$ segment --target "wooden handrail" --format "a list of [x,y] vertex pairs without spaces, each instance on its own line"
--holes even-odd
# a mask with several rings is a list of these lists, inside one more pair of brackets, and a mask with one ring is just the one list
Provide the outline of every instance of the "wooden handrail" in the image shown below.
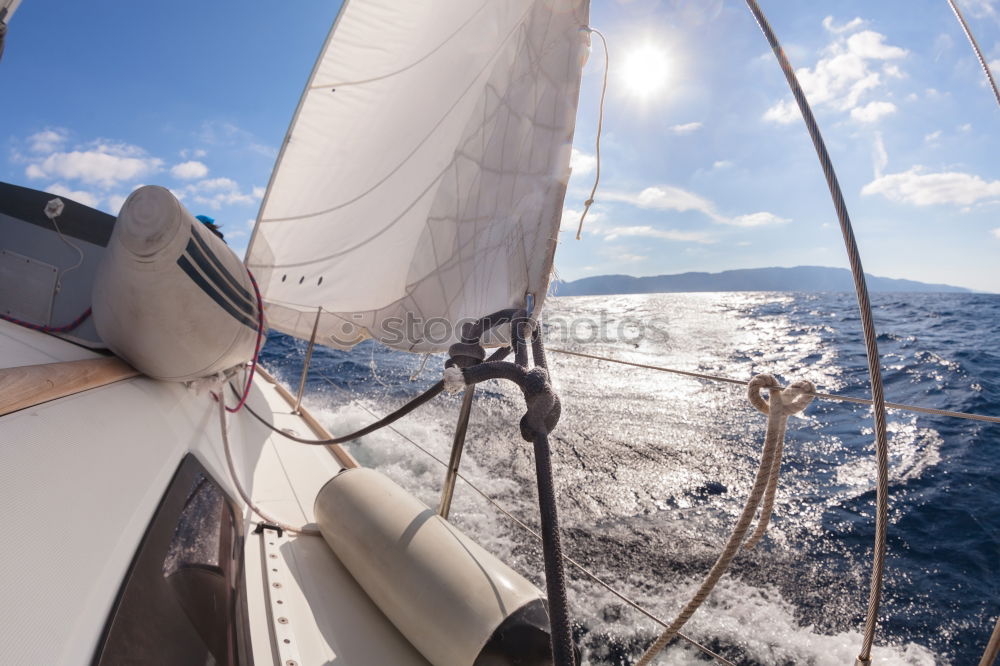
[[118,357],[102,358],[42,364],[0,369],[0,416],[46,402],[137,376],[138,372]]

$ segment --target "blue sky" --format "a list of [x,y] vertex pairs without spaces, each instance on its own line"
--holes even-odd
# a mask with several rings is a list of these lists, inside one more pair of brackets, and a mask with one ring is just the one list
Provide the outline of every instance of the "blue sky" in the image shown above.
[[[593,177],[594,138],[604,57],[597,40],[584,73],[571,179],[556,266],[563,280],[610,272],[643,275],[780,265],[846,266],[839,228],[812,146],[776,62],[742,1],[598,0],[592,6],[592,24],[608,36],[611,64],[602,155],[602,184],[580,242],[572,238]],[[279,146],[303,86],[340,3],[303,0],[266,6],[256,2],[140,2],[24,0],[11,21],[6,52],[0,64],[3,117],[0,180],[45,189],[114,213],[135,186],[155,183],[173,188],[192,212],[211,215],[221,222],[233,247],[242,252]],[[945,0],[803,2],[764,0],[761,4],[804,82],[839,174],[868,273],[1000,291],[1000,111]],[[989,60],[1000,74],[1000,0],[959,0]],[[658,91],[637,92],[628,82],[635,76],[634,51],[657,54],[664,71]]]

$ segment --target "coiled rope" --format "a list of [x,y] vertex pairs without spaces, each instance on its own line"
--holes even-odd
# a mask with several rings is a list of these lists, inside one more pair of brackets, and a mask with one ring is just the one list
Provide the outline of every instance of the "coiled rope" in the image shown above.
[[746,0],[748,7],[756,19],[779,63],[805,122],[824,173],[837,214],[850,264],[861,317],[872,393],[872,407],[875,428],[876,498],[875,535],[870,591],[861,650],[856,662],[857,666],[866,666],[871,663],[870,656],[876,628],[882,589],[887,541],[888,507],[888,447],[885,404],[874,324],[868,292],[859,252],[845,202],[828,152],[809,104],[793,69],[776,36],[756,0]]
[[[813,399],[814,386],[808,381],[797,382],[783,390],[771,375],[758,375],[748,383],[748,398],[753,405],[768,417],[766,433],[759,466],[751,492],[723,550],[699,588],[673,621],[637,661],[635,666],[647,666],[674,637],[709,595],[742,547],[751,548],[759,541],[767,527],[773,505],[788,417],[805,409]],[[761,510],[757,528],[744,546],[744,540],[759,506]],[[764,388],[769,389],[769,400],[765,400],[759,393]]]

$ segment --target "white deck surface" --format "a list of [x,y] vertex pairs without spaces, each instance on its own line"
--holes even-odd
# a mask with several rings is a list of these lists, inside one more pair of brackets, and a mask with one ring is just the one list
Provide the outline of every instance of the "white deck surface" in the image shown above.
[[53,336],[41,333],[0,319],[0,368],[20,367],[30,365],[100,358],[99,354],[79,346],[61,340]]

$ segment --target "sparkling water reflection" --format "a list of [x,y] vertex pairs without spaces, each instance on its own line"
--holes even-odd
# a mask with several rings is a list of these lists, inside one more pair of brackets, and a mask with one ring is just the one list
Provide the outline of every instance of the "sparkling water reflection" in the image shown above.
[[[659,616],[668,618],[683,604],[713,562],[750,488],[763,435],[764,420],[747,402],[742,388],[552,353],[552,376],[563,402],[563,416],[551,439],[567,551]],[[859,646],[873,536],[874,471],[870,410],[860,405],[818,401],[790,423],[774,519],[763,544],[741,557],[684,631],[739,663],[851,664]],[[891,521],[886,597],[875,658],[881,664],[970,663],[977,659],[996,615],[1000,536],[996,450],[1000,426],[890,411]],[[771,373],[784,383],[807,378],[822,391],[867,397],[867,375],[856,305],[847,294],[715,293],[553,298],[546,303],[549,334],[566,321],[603,316],[602,336],[557,344],[586,353],[748,380],[756,373]],[[986,344],[1000,334],[1000,297],[983,295],[877,294],[873,297],[888,400],[994,415],[1000,413],[1000,355]],[[370,422],[365,406],[380,415],[437,379],[442,359],[432,359],[417,382],[408,381],[421,359],[364,345],[351,352],[318,351],[307,402],[336,433]],[[474,409],[462,472],[531,525],[537,524],[531,450],[516,434],[523,403],[515,388],[493,384],[482,389]],[[571,571],[570,600],[586,661],[596,664],[630,664],[658,632],[655,624]],[[451,518],[492,551],[541,584],[541,547],[460,482]],[[444,470],[389,430],[350,446],[361,462],[380,469],[435,507]],[[446,459],[457,409],[457,398],[442,398],[398,426],[399,430]],[[265,361],[287,381],[296,381],[304,343],[276,334],[266,346]],[[698,663],[702,659],[685,644],[674,643],[661,663]],[[652,322],[637,340],[634,322]],[[374,358],[380,383],[370,378]]]

